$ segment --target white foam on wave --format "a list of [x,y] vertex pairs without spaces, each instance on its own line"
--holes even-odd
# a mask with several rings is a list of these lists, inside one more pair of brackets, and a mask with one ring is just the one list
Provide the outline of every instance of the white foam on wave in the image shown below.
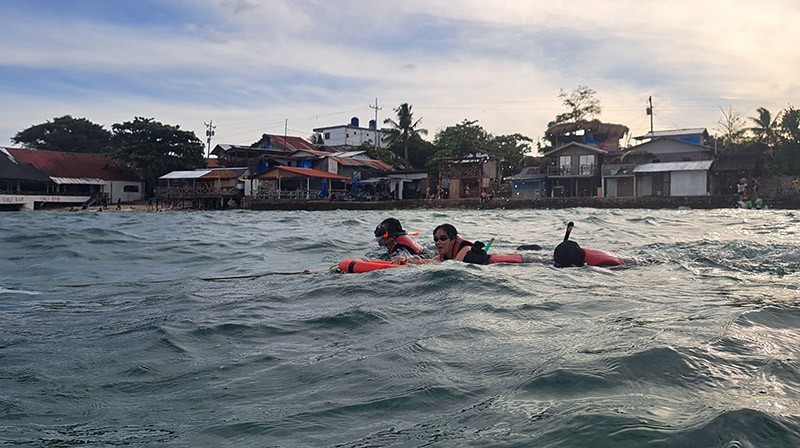
[[17,294],[34,295],[38,295],[43,293],[36,291],[18,290],[12,289],[8,289],[1,287],[0,288],[0,294]]

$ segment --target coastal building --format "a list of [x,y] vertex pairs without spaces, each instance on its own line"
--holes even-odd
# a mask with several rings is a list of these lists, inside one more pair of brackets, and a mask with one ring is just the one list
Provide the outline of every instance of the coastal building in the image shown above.
[[511,199],[534,199],[548,196],[548,178],[546,173],[541,173],[540,166],[528,166],[521,169],[520,173],[505,178],[504,182],[511,182]]
[[119,201],[123,203],[138,201],[144,198],[144,182],[134,171],[108,158],[92,154],[20,148],[2,147],[0,151],[0,204],[5,209],[31,210],[53,206],[84,205],[105,205]]
[[349,124],[316,128],[312,130],[317,136],[317,140],[318,144],[326,147],[341,146],[359,146],[366,143],[376,147],[386,146],[382,143],[385,136],[382,131],[377,128],[377,124],[374,119],[369,121],[369,127],[365,128],[359,125],[359,119],[353,116]]
[[269,134],[262,134],[261,139],[249,146],[226,144],[217,144],[210,154],[217,156],[220,167],[246,167],[253,173],[262,172],[273,166],[288,166],[311,167],[311,161],[320,156],[314,152],[319,152],[317,147],[307,140],[301,137]]
[[553,158],[553,162],[547,166],[546,175],[549,180],[550,197],[581,197],[602,196],[602,167],[606,154],[619,150],[621,140],[629,131],[628,127],[618,124],[604,123],[598,120],[578,120],[573,122],[558,123],[549,127],[545,133],[545,138],[553,149],[545,152],[544,157]]
[[251,193],[247,194],[255,199],[274,201],[274,200],[308,200],[344,197],[350,190],[351,178],[326,171],[308,168],[281,166],[276,166],[255,175],[249,179]]
[[550,182],[551,197],[581,197],[600,196],[602,183],[601,166],[607,151],[594,146],[587,145],[582,143],[572,142],[563,145],[544,154],[544,156],[555,159],[555,164],[547,166],[547,177]]
[[[710,172],[714,156],[713,148],[693,142],[708,134],[703,130],[692,133],[689,139],[669,137],[656,137],[645,143],[619,151],[608,154],[602,169],[604,195],[610,197],[675,196],[704,196],[711,193]],[[681,136],[678,132],[672,136]]]
[[439,161],[439,192],[437,196],[441,198],[446,197],[450,199],[480,198],[482,192],[493,189],[500,178],[500,167],[497,159],[492,159],[485,155],[480,155],[464,158],[447,158]]
[[218,209],[239,207],[243,206],[243,198],[247,195],[245,179],[250,175],[247,167],[225,167],[223,168],[203,169],[180,171],[173,171],[160,177],[157,195],[157,200],[167,206],[178,208],[209,209]]
[[651,131],[643,135],[632,137],[636,140],[641,141],[645,140],[650,141],[660,139],[670,139],[677,140],[692,144],[704,146],[708,146],[709,140],[709,135],[706,128],[685,128],[683,129],[675,129],[669,130]]

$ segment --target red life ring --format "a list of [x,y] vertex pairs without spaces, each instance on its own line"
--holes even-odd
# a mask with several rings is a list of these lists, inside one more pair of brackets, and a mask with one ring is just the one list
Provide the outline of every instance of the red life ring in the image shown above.
[[585,264],[593,266],[618,266],[622,264],[621,260],[615,255],[602,251],[583,248],[585,256],[584,260]]
[[343,273],[363,273],[377,270],[401,267],[403,265],[396,265],[391,263],[390,261],[373,259],[358,259],[352,258],[343,260],[338,263],[339,270]]

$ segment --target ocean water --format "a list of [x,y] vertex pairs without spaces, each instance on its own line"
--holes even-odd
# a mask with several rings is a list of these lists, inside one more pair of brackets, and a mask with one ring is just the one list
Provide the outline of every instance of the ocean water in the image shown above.
[[[448,447],[800,447],[800,212],[785,210],[580,210],[460,210],[284,212],[40,212],[0,213],[0,446]],[[572,238],[583,246],[661,262],[617,270],[592,267],[560,269],[544,264],[474,266],[453,262],[360,274],[333,273],[328,269],[341,259],[382,255],[371,236],[376,224],[393,215],[430,247],[433,226],[449,221],[470,239],[497,238],[491,252],[512,252],[518,244],[539,243],[546,257],[563,237],[565,223],[575,221]]]

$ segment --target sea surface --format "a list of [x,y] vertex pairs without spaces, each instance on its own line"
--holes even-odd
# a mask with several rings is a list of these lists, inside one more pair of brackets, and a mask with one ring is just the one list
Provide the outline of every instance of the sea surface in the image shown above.
[[[800,212],[788,210],[603,210],[578,208],[557,210],[464,210],[273,212],[0,212],[0,446],[486,447],[800,447]],[[342,274],[329,271],[340,259],[383,255],[372,237],[374,226],[393,215],[430,248],[432,227],[449,221],[468,239],[497,238],[491,252],[509,253],[521,244],[540,243],[545,259],[563,237],[566,222],[575,221],[572,239],[587,247],[659,262],[620,269],[590,267],[557,269],[545,263],[480,266],[451,262],[359,274]]]

